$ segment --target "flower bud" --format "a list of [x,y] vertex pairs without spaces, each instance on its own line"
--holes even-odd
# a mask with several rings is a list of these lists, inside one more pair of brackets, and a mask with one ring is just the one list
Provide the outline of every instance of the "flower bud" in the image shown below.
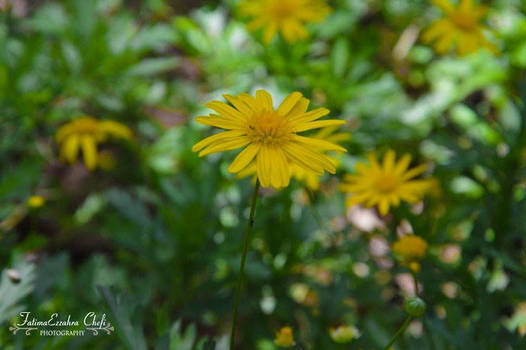
[[426,304],[421,298],[417,297],[412,297],[406,301],[405,306],[405,310],[410,316],[415,317],[421,317],[425,312],[426,308]]

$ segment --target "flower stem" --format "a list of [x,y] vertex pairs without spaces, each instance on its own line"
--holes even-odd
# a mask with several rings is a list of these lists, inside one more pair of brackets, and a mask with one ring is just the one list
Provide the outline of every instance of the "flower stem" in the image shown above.
[[412,319],[412,316],[408,316],[407,318],[402,325],[395,334],[389,343],[384,349],[385,350],[389,350],[390,348],[395,342],[404,332],[408,326]]
[[233,315],[231,334],[230,341],[230,345],[229,349],[234,350],[237,324],[238,316],[238,312],[241,293],[242,286],[244,277],[244,270],[249,246],[250,236],[254,223],[255,211],[256,206],[259,193],[260,182],[257,179],[251,201],[251,206],[249,219],[246,231],[245,232],[243,240],[243,249],[240,266],[239,275],[236,286],[235,295]]
[[414,295],[417,296],[419,295],[418,282],[416,275],[416,274],[411,268],[410,271],[413,280],[414,288]]

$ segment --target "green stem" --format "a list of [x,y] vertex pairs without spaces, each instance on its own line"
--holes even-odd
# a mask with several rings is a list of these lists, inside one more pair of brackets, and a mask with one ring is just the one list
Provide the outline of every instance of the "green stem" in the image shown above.
[[388,344],[384,349],[385,350],[389,350],[390,348],[395,342],[405,331],[412,319],[412,316],[408,316],[407,318]]
[[428,341],[430,345],[430,349],[432,350],[436,350],[436,346],[434,342],[432,333],[428,323],[427,319],[424,318],[423,321],[424,329],[427,336]]
[[418,296],[419,292],[418,287],[418,281],[416,275],[416,274],[411,268],[410,271],[413,280],[414,288],[414,295],[417,296]]
[[243,249],[240,266],[239,275],[237,282],[235,293],[235,297],[233,315],[231,334],[230,341],[230,345],[229,349],[233,350],[235,345],[235,340],[238,317],[238,312],[241,293],[242,286],[244,277],[244,271],[249,245],[250,238],[250,234],[254,225],[255,210],[257,202],[259,191],[260,184],[258,180],[256,180],[251,202],[250,216],[243,240]]

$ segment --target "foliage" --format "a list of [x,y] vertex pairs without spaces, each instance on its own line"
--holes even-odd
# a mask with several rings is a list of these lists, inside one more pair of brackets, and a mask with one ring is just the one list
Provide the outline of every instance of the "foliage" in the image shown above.
[[[314,192],[295,179],[283,190],[262,189],[246,266],[238,335],[241,349],[273,350],[276,331],[291,325],[298,349],[382,349],[405,321],[404,303],[415,292],[411,273],[415,274],[427,308],[423,317],[413,320],[394,349],[481,349],[526,349],[526,313],[520,303],[526,302],[526,105],[526,7],[520,0],[486,0],[491,41],[500,49],[498,56],[484,50],[459,58],[453,51],[440,56],[418,37],[442,12],[425,0],[330,0],[331,11],[325,20],[307,24],[309,38],[290,43],[278,35],[267,44],[260,31],[249,32],[236,0],[202,3],[193,2],[98,0],[53,0],[36,2],[24,13],[0,9],[0,265],[3,271],[0,286],[0,349],[95,349],[226,350],[234,292],[253,186],[249,178],[241,180],[227,171],[236,151],[200,158],[191,149],[196,142],[211,134],[210,128],[197,124],[194,118],[211,112],[203,106],[209,100],[224,100],[221,95],[268,90],[277,102],[295,90],[310,98],[312,106],[331,109],[330,117],[348,121],[341,129],[352,134],[339,158],[338,174],[323,177],[320,189]],[[383,156],[390,149],[412,155],[412,165],[430,164],[426,175],[435,178],[440,188],[417,204],[404,203],[382,216],[376,208],[346,207],[340,184],[370,152]],[[108,168],[86,169],[81,156],[76,164],[62,163],[55,135],[61,126],[84,115],[123,123],[134,132],[132,140],[100,143],[99,152],[112,160]],[[117,331],[111,335],[75,337],[13,335],[8,329],[22,309],[45,318],[55,312],[81,319],[88,311],[106,312]],[[405,232],[413,232],[428,242],[427,252],[416,270],[396,258],[390,247]],[[355,326],[361,336],[345,344],[332,341],[329,330],[340,325]],[[42,195],[46,203],[37,208],[26,205],[30,195]],[[7,277],[9,267],[21,276],[18,285]]]

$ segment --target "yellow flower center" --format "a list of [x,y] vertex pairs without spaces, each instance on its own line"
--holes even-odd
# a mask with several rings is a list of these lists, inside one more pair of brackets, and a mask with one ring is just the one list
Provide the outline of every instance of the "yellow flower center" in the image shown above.
[[279,19],[286,19],[291,17],[299,10],[300,6],[297,0],[274,0],[270,5],[268,11],[274,18]]
[[451,15],[451,20],[456,26],[462,30],[467,31],[472,31],[477,28],[478,22],[477,17],[470,13],[462,12],[456,12]]
[[290,140],[290,135],[292,134],[292,130],[288,125],[282,116],[279,115],[274,111],[265,110],[253,115],[249,121],[248,125],[247,136],[250,138],[251,142],[269,145],[280,145]]
[[384,193],[388,193],[393,191],[398,185],[399,183],[399,179],[391,174],[381,174],[383,175],[379,176],[376,182],[377,188],[380,192]]

